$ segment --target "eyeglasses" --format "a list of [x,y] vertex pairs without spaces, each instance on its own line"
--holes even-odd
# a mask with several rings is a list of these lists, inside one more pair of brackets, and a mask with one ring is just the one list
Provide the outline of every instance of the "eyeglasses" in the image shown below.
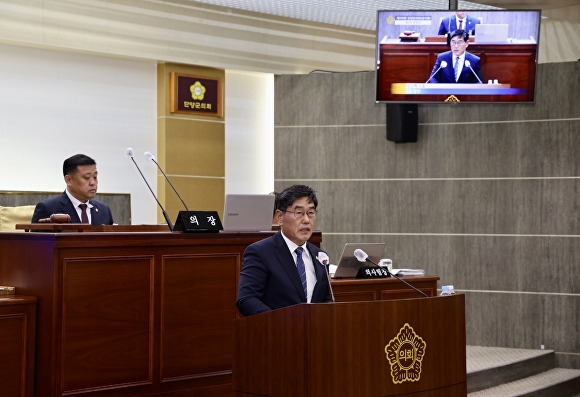
[[458,41],[453,41],[453,40],[449,43],[453,46],[459,46],[464,44],[466,42],[462,40]]
[[285,212],[293,214],[295,218],[300,219],[304,217],[304,215],[306,215],[311,219],[315,218],[317,214],[317,210],[313,209],[315,210],[310,210],[306,212],[303,210],[291,211],[287,210],[283,212]]

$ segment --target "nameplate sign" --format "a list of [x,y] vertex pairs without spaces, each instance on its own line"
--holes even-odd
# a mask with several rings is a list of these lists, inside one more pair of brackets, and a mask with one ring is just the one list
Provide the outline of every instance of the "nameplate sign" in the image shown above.
[[359,269],[356,278],[385,278],[390,277],[390,275],[387,268],[377,267],[364,266],[360,268]]
[[170,83],[172,95],[170,101],[170,109],[172,113],[184,113],[222,117],[221,90],[221,79],[206,77],[185,75],[172,72],[170,74]]
[[219,216],[217,211],[180,211],[174,226],[174,231],[193,232],[218,232],[223,229]]

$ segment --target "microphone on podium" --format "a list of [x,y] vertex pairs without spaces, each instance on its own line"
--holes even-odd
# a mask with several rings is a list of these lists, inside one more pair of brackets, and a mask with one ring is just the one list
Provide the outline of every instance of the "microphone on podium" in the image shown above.
[[188,207],[187,206],[182,198],[170,180],[165,173],[156,160],[155,156],[151,153],[151,152],[147,151],[144,154],[145,158],[154,162],[163,175],[178,197],[187,211],[189,211]]
[[173,225],[168,215],[156,196],[145,177],[134,159],[134,150],[130,147],[125,149],[125,155],[126,157],[131,159],[135,165],[137,169],[141,175],[145,183],[149,189],[154,198],[161,209],[164,217],[168,225],[170,230],[173,231]]
[[325,252],[321,251],[322,252],[319,252],[316,258],[325,268],[325,272],[327,276],[327,278],[329,289],[330,294],[332,302],[335,302],[335,298],[333,292],[330,278],[329,267],[329,258],[327,254]]
[[471,71],[475,76],[481,85],[482,84],[483,84],[481,80],[477,74],[472,68],[469,60],[465,60],[465,66],[471,70]]
[[[374,262],[370,259],[368,258],[368,254],[364,251],[361,249],[357,249],[353,252],[357,260],[362,263],[369,262],[373,264],[377,267],[379,267],[379,265]],[[384,268],[382,269],[386,269],[387,273],[391,276],[397,279],[408,286],[421,294],[425,297],[429,296],[423,292],[397,276],[391,273],[388,268]]]
[[442,60],[439,66],[436,70],[436,71],[431,74],[428,79],[425,83],[428,83],[434,75],[435,76],[439,71],[440,70],[446,68],[447,64],[447,62]]

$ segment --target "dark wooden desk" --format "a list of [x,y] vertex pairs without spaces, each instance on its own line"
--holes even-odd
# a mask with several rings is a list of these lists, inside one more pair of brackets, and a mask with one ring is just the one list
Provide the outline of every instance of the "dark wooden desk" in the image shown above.
[[34,365],[36,308],[37,298],[32,296],[6,295],[0,297],[0,396],[9,396],[34,397]]
[[[231,394],[233,342],[233,321],[238,315],[235,305],[241,256],[248,245],[274,233],[236,233],[101,232],[84,231],[80,233],[0,233],[0,278],[3,284],[15,286],[19,294],[38,296],[36,367],[36,397],[74,396],[113,397],[141,396],[154,394],[173,395],[227,396]],[[320,246],[321,235],[317,232],[311,241]]]
[[[395,278],[391,277],[387,278],[367,279],[341,279],[331,280],[336,302],[342,302],[369,301],[415,298],[420,298],[421,294],[414,290]],[[429,296],[437,296],[437,282],[440,276],[431,275],[429,276],[422,276],[402,277],[405,281],[427,294]]]
[[[38,296],[36,352],[36,397],[78,396],[83,397],[132,397],[149,395],[223,397],[232,395],[233,321],[240,316],[235,307],[239,271],[243,252],[248,245],[275,233],[188,233],[152,231],[148,227],[122,227],[84,229],[81,233],[64,231],[57,233],[0,233],[0,278],[3,284],[15,286],[20,294]],[[393,279],[375,280],[336,280],[333,284],[340,301],[414,297],[407,287]],[[437,276],[422,278],[410,278],[412,283],[431,295],[436,291]],[[321,232],[316,232],[310,241],[319,246],[322,240]]]

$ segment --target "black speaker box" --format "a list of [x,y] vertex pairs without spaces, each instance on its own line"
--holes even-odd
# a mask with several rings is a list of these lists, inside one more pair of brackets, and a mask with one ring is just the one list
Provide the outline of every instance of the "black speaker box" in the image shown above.
[[398,143],[413,142],[417,142],[418,124],[418,104],[387,104],[386,107],[387,110],[386,115],[387,140]]

